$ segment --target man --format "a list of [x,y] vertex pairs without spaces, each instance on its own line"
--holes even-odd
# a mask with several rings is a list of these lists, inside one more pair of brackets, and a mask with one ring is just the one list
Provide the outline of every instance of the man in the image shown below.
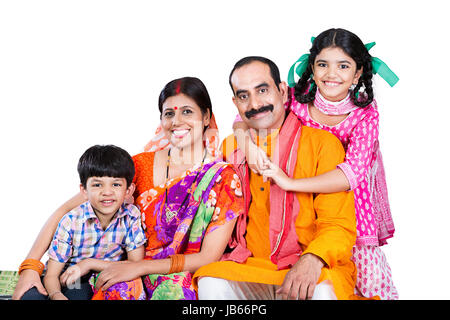
[[[350,259],[356,236],[356,227],[353,194],[349,192],[326,194],[315,194],[286,192],[249,169],[243,152],[237,148],[236,138],[232,135],[224,140],[222,147],[225,160],[234,164],[242,183],[242,191],[246,200],[246,214],[238,221],[230,245],[232,251],[224,255],[223,260],[203,267],[194,274],[195,284],[198,280],[198,299],[349,299],[353,295],[356,276],[356,268]],[[295,115],[284,108],[288,91],[286,83],[281,82],[277,66],[270,60],[260,57],[246,57],[237,62],[230,75],[230,84],[234,93],[233,100],[243,120],[256,134],[255,140],[259,147],[265,150],[268,156],[291,177],[300,178],[315,176],[334,169],[345,157],[344,149],[338,139],[328,132],[303,126]]]

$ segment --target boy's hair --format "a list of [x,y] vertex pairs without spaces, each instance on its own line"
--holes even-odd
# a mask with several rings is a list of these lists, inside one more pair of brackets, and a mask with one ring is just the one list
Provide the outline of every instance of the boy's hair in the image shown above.
[[135,171],[134,163],[129,153],[121,148],[113,145],[94,145],[85,151],[79,160],[77,169],[80,177],[80,181],[84,188],[89,177],[106,177],[125,178],[127,183],[127,188],[131,184],[134,177]]

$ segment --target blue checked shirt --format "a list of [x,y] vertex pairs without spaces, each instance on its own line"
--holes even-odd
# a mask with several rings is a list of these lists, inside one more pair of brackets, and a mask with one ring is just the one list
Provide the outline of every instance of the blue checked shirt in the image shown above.
[[106,230],[102,229],[100,222],[95,214],[91,205],[88,201],[63,216],[58,226],[48,251],[48,255],[51,259],[71,265],[75,264],[86,258],[92,258],[110,261],[116,261],[123,260],[125,252],[133,250],[145,244],[146,240],[141,223],[141,214],[138,208],[131,204],[123,204],[113,218]]

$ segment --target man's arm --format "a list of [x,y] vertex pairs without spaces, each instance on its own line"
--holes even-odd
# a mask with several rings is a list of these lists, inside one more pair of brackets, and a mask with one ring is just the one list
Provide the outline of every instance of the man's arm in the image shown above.
[[[313,208],[316,218],[314,222],[316,229],[313,239],[308,243],[299,260],[288,273],[279,292],[292,300],[297,298],[297,291],[299,299],[312,297],[316,285],[321,273],[322,267],[332,268],[341,260],[350,259],[356,236],[356,222],[353,192],[340,192],[336,193],[319,193],[314,198]],[[319,175],[334,169],[342,162],[345,156],[344,150],[338,139],[326,132],[322,132],[313,136],[314,142],[310,145],[318,147],[317,160],[311,166],[315,171],[309,173],[313,175]]]

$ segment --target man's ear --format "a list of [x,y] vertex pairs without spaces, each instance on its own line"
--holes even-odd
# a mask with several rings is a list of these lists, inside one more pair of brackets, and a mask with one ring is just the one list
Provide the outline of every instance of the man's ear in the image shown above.
[[83,195],[85,200],[88,200],[87,191],[85,187],[84,188],[83,184],[80,184],[80,191]]
[[283,104],[285,104],[287,102],[288,98],[288,91],[289,93],[288,87],[286,82],[282,81],[283,82],[280,82],[278,86],[279,88],[280,93],[282,94]]
[[236,99],[236,98],[233,94],[232,100],[235,106],[238,107]]

